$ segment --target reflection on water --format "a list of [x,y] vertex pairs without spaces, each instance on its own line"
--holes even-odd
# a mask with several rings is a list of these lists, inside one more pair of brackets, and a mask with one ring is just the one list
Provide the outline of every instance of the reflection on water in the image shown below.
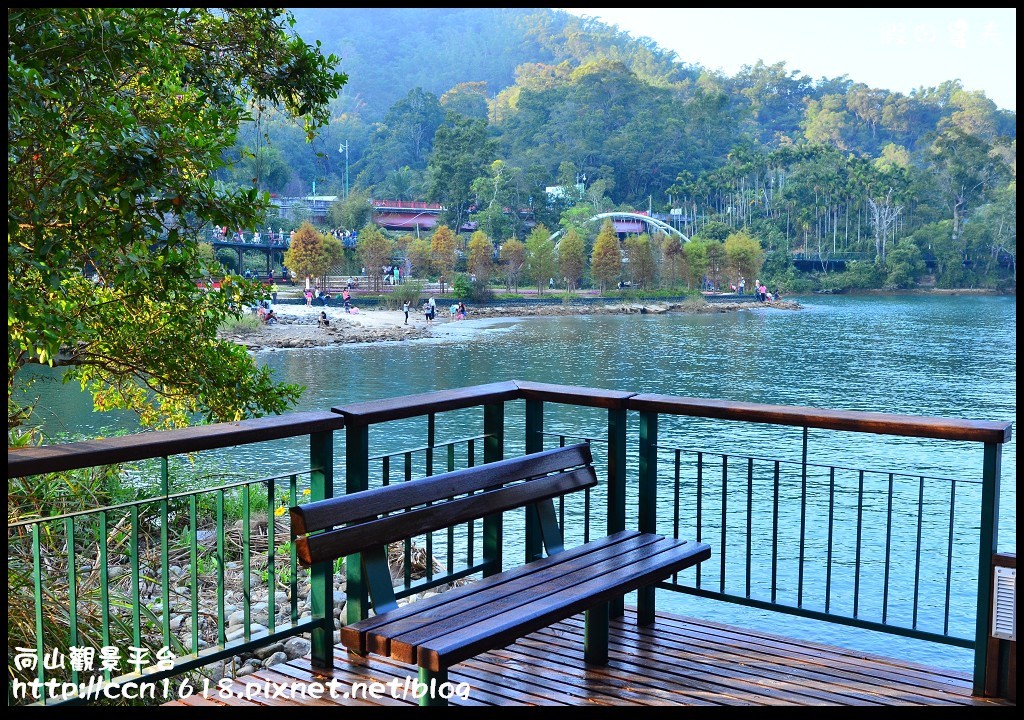
[[[432,340],[260,353],[259,357],[283,379],[307,386],[298,410],[323,409],[358,401],[513,379],[752,402],[964,418],[1014,420],[1016,412],[1015,297],[814,297],[801,312],[762,310],[710,315],[616,315],[494,319],[456,323]],[[906,471],[911,476],[894,481],[895,506],[911,508],[911,515],[894,513],[893,567],[913,561],[913,546],[903,541],[915,535],[920,474],[962,480],[980,478],[981,447],[971,444],[811,430],[808,452],[812,461],[854,468]],[[675,520],[672,447],[706,451],[717,466],[704,475],[721,479],[721,454],[800,459],[800,429],[667,417],[660,424],[661,461],[659,529],[671,533]],[[970,652],[662,592],[658,602],[662,608],[964,669],[970,666]],[[945,545],[949,507],[949,482],[928,480],[924,491],[922,597],[930,598],[919,609],[924,627],[941,621],[942,604],[932,600],[945,583]],[[131,417],[96,416],[76,388],[50,383],[41,388],[47,430],[97,434],[110,427],[131,427]],[[886,475],[867,479],[865,532],[870,549],[862,559],[864,604],[873,612],[878,604],[886,517],[875,499],[887,497]],[[241,447],[230,454],[231,467],[258,473],[301,465],[309,448],[301,438],[285,442]],[[966,558],[953,567],[953,576],[972,587],[976,570],[966,556],[976,551],[977,504],[968,483],[957,483],[957,551]],[[1015,552],[1015,439],[1004,448],[999,547]],[[548,405],[545,428],[602,438],[605,419],[602,413]],[[746,553],[743,503],[731,500],[726,518],[728,574],[741,584]],[[411,419],[371,433],[371,452],[418,446],[425,438],[425,421]],[[819,603],[823,581],[815,565],[828,550],[821,523],[809,523],[806,603]],[[837,474],[836,539],[848,542],[856,524],[848,501],[856,489],[856,476]],[[696,531],[694,472],[684,454],[679,508],[681,535]],[[450,439],[479,433],[479,411],[448,414],[438,419],[438,438]],[[850,612],[844,597],[853,581],[853,556],[836,552],[832,580],[836,612]],[[768,524],[767,466],[756,465],[752,489],[756,503],[752,534],[762,538]],[[721,517],[707,510],[701,520],[703,536],[716,553],[704,573],[718,573]],[[798,526],[799,496],[783,476],[781,517],[786,533]],[[970,634],[971,601],[954,590],[951,632]],[[508,409],[507,452],[522,452],[522,410],[519,403]],[[897,622],[914,589],[895,576],[890,590]],[[809,484],[817,484],[806,511],[818,518],[828,511],[819,494],[828,475],[810,473]],[[746,464],[730,466],[729,498],[746,498]],[[780,558],[780,586],[797,574],[795,556]],[[751,555],[761,569],[771,560],[764,545],[753,545]],[[705,488],[707,508],[719,508],[720,491],[710,483]],[[515,559],[516,526],[511,523],[506,556]],[[582,522],[576,504],[566,504],[569,524]],[[336,478],[341,486],[343,452],[338,448]],[[635,451],[631,445],[629,477],[635,478]],[[754,572],[755,595],[765,578]],[[631,443],[636,439],[636,418],[631,418]],[[602,507],[599,491],[592,507]]]

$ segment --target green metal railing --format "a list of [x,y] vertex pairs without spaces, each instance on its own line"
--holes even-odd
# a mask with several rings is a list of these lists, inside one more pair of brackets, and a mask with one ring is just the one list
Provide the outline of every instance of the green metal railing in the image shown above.
[[[284,419],[268,419],[9,452],[9,477],[32,478],[37,475],[88,468],[115,461],[156,460],[157,492],[140,500],[8,522],[9,585],[12,602],[8,653],[15,656],[9,679],[9,703],[33,699],[17,693],[16,682],[58,682],[61,696],[40,692],[42,705],[65,700],[77,703],[102,689],[154,683],[320,627],[323,620],[311,614],[299,616],[299,595],[309,583],[309,573],[299,567],[289,527],[278,519],[286,507],[304,502],[322,492],[326,466],[175,491],[170,470],[174,455],[292,436],[297,432],[343,424],[330,413],[304,413]],[[311,433],[312,462],[331,461],[318,450],[315,441],[331,431]],[[238,584],[237,599],[228,603],[228,577]]]
[[[541,451],[547,444],[588,441],[605,481],[597,489],[559,500],[559,518],[568,535],[583,542],[636,525],[637,529],[712,543],[714,556],[688,580],[679,576],[636,593],[639,620],[654,620],[657,588],[974,649],[976,695],[985,689],[992,558],[996,545],[1001,447],[1010,437],[1010,424],[757,405],[512,381],[337,407],[330,413],[311,413],[189,430],[186,437],[156,433],[82,444],[90,447],[9,451],[9,477],[306,435],[311,439],[307,488],[296,473],[173,494],[165,484],[159,496],[123,506],[9,524],[9,535],[22,533],[31,546],[30,590],[38,608],[56,577],[80,577],[83,522],[96,526],[97,538],[109,536],[112,522],[125,532],[116,550],[133,568],[127,582],[136,598],[119,630],[135,642],[151,629],[162,642],[175,640],[167,612],[151,618],[137,600],[144,579],[142,557],[155,552],[161,610],[171,606],[172,521],[194,529],[205,523],[217,531],[217,637],[211,648],[200,648],[196,637],[170,670],[147,670],[147,677],[164,677],[298,633],[309,632],[314,665],[332,664],[334,564],[315,564],[309,571],[311,618],[298,617],[294,554],[279,559],[289,570],[291,608],[284,627],[274,624],[258,636],[248,632],[253,609],[245,604],[242,635],[228,640],[224,625],[225,503],[236,492],[242,527],[251,521],[253,492],[290,503],[328,498],[335,492],[335,430],[344,428],[344,492],[349,493],[502,459],[508,453]],[[505,551],[523,551],[511,564],[541,556],[540,529],[518,511],[455,526],[393,549],[404,565],[393,577],[398,599],[503,569]],[[983,455],[979,475],[950,478],[813,461],[808,450],[809,433],[818,429],[982,443]],[[797,427],[803,436],[799,460],[685,447],[665,423],[668,417],[700,418],[723,430],[731,422]],[[923,537],[933,537],[939,517],[948,526],[944,531],[946,573],[940,592],[922,576]],[[366,578],[357,555],[345,560],[347,624],[368,616]],[[953,562],[977,561],[975,601],[966,610],[950,600]],[[545,415],[564,419],[567,410],[578,416],[607,413],[600,430],[545,428]],[[69,581],[67,643],[81,636],[82,584]],[[191,533],[188,566],[193,636],[197,625],[198,533]],[[425,430],[426,442],[411,448],[393,449],[393,422]],[[71,543],[49,542],[65,556],[58,564],[42,549],[50,526],[60,527]],[[246,588],[252,583],[253,548],[243,543],[238,552]],[[459,413],[457,439],[437,439],[447,413]],[[33,647],[39,659],[47,639],[39,619]],[[99,566],[110,566],[112,546],[99,542]],[[851,544],[839,544],[837,528],[852,528]],[[278,549],[272,540],[267,549],[268,565],[276,567]],[[414,556],[423,558],[423,578],[413,577]],[[961,632],[963,615],[971,618],[975,633]],[[624,613],[621,597],[610,607],[613,618]],[[508,404],[523,401],[522,413],[507,414]],[[104,583],[99,604],[113,603]],[[274,513],[269,506],[270,537],[275,535]],[[880,600],[881,608],[867,608],[867,598]],[[371,439],[386,448],[371,455]],[[639,421],[631,443],[629,420]],[[112,629],[97,641],[108,642],[115,636]],[[899,561],[906,546],[913,561]],[[878,592],[865,588],[879,578]]]

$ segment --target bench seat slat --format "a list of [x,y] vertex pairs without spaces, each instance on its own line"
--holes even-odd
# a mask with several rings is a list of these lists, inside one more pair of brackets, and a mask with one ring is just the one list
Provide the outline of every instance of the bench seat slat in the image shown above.
[[635,590],[660,580],[710,557],[710,546],[703,543],[667,540],[668,546],[661,552],[640,559],[630,565],[593,578],[572,587],[565,588],[545,597],[527,602],[517,607],[469,626],[455,629],[418,647],[415,663],[430,670],[437,671],[491,649],[502,647],[527,634],[595,606],[621,594]]
[[[645,534],[635,539],[636,546],[623,553],[605,556],[592,562],[566,567],[563,575],[550,574],[542,581],[537,581],[532,574],[519,579],[507,588],[506,593],[483,604],[464,601],[452,604],[444,609],[445,615],[436,619],[428,616],[420,627],[413,627],[414,621],[409,620],[397,624],[396,631],[412,628],[406,632],[388,632],[390,625],[371,634],[367,641],[368,648],[374,644],[373,635],[386,634],[390,637],[391,657],[402,662],[417,663],[417,648],[424,646],[432,647],[437,640],[453,633],[468,631],[475,626],[485,627],[489,623],[499,619],[510,621],[521,617],[530,618],[537,608],[560,605],[567,599],[580,598],[581,594],[574,589],[621,570],[628,571],[639,563],[662,554],[666,562],[670,562],[674,556],[690,554],[684,542],[666,539],[657,535]],[[586,605],[585,609],[596,604],[596,600]]]
[[[592,575],[595,567],[600,566],[610,571],[613,567],[622,566],[652,552],[650,548],[662,539],[658,536],[647,534],[634,537],[620,543],[596,549],[570,561],[533,570],[504,584],[419,612],[414,615],[392,620],[367,633],[365,646],[369,651],[384,655],[392,654],[395,642],[412,648],[427,639],[442,634],[453,625],[458,627],[504,612],[507,608],[522,604],[524,598],[536,599],[564,587],[571,586]],[[407,650],[402,657],[414,657],[414,650]]]
[[[641,533],[633,530],[625,530],[614,534],[536,561],[529,565],[519,566],[506,571],[416,602],[407,604],[391,612],[376,615],[353,624],[342,627],[340,631],[342,644],[355,652],[364,653],[368,651],[365,641],[367,633],[391,621],[410,616],[484,591],[488,589],[504,585],[517,578],[535,571],[570,561],[574,559],[635,537]],[[378,654],[389,655],[386,649]]]
[[566,493],[596,485],[597,479],[593,467],[587,466],[568,472],[539,478],[531,481],[483,492],[432,506],[421,508],[339,529],[297,539],[296,550],[304,565],[349,555],[374,547],[415,536],[535,502],[550,499]]
[[376,488],[290,508],[294,534],[299,535],[377,516],[505,484],[591,464],[592,456],[588,443],[580,443],[562,448],[558,448],[419,479],[415,481]]

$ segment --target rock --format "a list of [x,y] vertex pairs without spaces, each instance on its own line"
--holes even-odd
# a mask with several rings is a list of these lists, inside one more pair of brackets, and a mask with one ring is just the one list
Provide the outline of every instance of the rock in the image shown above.
[[278,653],[284,654],[284,643],[279,642],[266,646],[257,648],[253,651],[253,655],[258,659],[265,660]]
[[[237,626],[236,628],[232,629],[227,633],[226,638],[228,642],[244,637],[244,626]],[[264,626],[259,624],[252,624],[249,626],[251,637],[255,638],[268,633],[268,629]]]
[[264,664],[266,667],[270,667],[284,663],[289,659],[284,651],[279,651],[265,659]]
[[172,615],[169,626],[172,631],[177,631],[183,627],[186,616],[178,614],[179,615]]
[[275,597],[275,605],[282,606],[287,603],[289,599],[287,592],[275,592],[274,599]]
[[205,667],[200,671],[210,679],[214,684],[224,677],[225,669],[225,665],[224,661],[219,661]]
[[246,664],[241,667],[236,676],[239,677],[250,674],[254,672],[260,668],[259,661],[250,660]]
[[232,626],[241,624],[244,620],[244,610],[238,610],[228,615],[228,625]]
[[292,659],[304,656],[311,651],[311,644],[309,640],[299,637],[292,637],[284,643],[284,650],[288,659]]
[[347,596],[345,592],[341,591],[335,591],[333,594],[333,601],[335,606],[340,605],[344,605],[347,600]]

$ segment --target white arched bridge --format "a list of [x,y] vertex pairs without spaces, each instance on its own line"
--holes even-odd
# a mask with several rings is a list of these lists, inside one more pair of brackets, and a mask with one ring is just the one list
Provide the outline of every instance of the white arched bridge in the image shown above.
[[[645,214],[625,211],[615,211],[611,212],[600,213],[584,221],[584,225],[610,218],[616,226],[616,232],[631,232],[645,226],[651,232],[663,232],[680,238],[682,242],[688,242],[689,237],[667,223],[663,221]],[[566,231],[560,230],[552,234],[551,239],[556,240]]]

